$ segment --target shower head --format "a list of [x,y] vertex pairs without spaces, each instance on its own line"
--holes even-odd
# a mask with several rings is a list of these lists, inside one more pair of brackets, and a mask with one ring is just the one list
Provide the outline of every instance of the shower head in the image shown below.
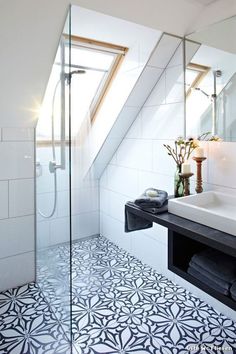
[[72,75],[77,74],[84,74],[87,72],[84,70],[75,70],[69,73],[64,73],[64,80],[66,80],[67,84],[70,84],[72,76]]
[[75,74],[84,74],[87,72],[84,70],[75,70],[69,73],[70,77],[71,76]]
[[199,87],[194,87],[194,91],[195,90],[199,91],[203,94],[208,98],[211,96],[209,95]]

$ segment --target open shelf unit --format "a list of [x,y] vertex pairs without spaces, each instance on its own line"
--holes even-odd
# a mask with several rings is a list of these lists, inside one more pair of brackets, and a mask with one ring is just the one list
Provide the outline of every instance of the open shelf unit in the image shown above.
[[235,257],[236,262],[236,236],[231,235],[220,231],[197,223],[172,214],[167,212],[160,214],[151,214],[140,209],[132,203],[128,202],[125,207],[131,213],[168,228],[168,269],[191,283],[236,311],[236,301],[227,296],[221,294],[207,285],[203,283],[191,275],[187,273],[188,264],[193,254],[198,252],[207,247],[210,247],[231,256]]
[[[191,238],[170,230],[168,232],[168,269],[191,283],[228,306],[236,310],[236,303],[233,299],[218,292],[214,289],[199,280],[193,276],[187,273],[188,266],[191,259],[194,254],[202,250],[208,246],[212,248],[211,242],[204,244]],[[236,263],[236,257],[235,260]]]

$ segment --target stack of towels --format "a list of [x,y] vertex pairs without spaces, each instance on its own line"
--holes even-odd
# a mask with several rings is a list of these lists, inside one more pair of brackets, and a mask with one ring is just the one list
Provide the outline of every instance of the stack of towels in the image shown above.
[[[153,188],[147,188],[142,195],[133,202],[128,202],[127,205],[134,205],[145,211],[150,213],[157,214],[165,212],[168,210],[168,196],[167,192]],[[144,217],[135,214],[126,209],[125,210],[125,232],[130,232],[150,228],[153,226],[153,222],[148,220]]]
[[220,293],[227,296],[231,296],[236,302],[236,258],[232,257],[214,249],[208,248],[192,256],[187,272],[199,280]]
[[135,199],[134,204],[138,206],[141,209],[148,212],[154,213],[159,213],[165,211],[167,211],[168,198],[168,194],[166,191],[160,190],[153,188],[149,188],[144,191],[144,192],[139,198]]

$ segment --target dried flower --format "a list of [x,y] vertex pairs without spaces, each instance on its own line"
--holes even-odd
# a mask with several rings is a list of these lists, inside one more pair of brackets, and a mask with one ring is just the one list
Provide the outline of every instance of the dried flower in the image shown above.
[[168,155],[172,156],[172,157],[178,166],[179,166],[187,160],[188,160],[194,149],[198,147],[199,145],[197,140],[191,137],[187,139],[185,139],[182,137],[178,137],[175,142],[175,146],[173,149],[170,145],[164,144],[164,146],[167,150],[168,151]]
[[177,165],[178,166],[179,166],[183,163],[190,158],[190,156],[194,150],[198,147],[199,147],[199,142],[202,141],[214,141],[218,142],[222,141],[222,139],[216,135],[211,135],[211,132],[207,132],[200,135],[197,139],[194,137],[190,137],[186,139],[182,138],[184,137],[179,137],[176,139],[174,148],[173,149],[170,145],[164,144],[164,146],[167,150],[168,151],[168,155],[172,156]]
[[211,132],[208,132],[204,133],[198,137],[199,140],[206,141],[212,141],[219,142],[223,141],[223,139],[216,135],[211,135]]
[[223,139],[216,135],[212,136],[209,140],[210,141],[220,142],[224,140]]

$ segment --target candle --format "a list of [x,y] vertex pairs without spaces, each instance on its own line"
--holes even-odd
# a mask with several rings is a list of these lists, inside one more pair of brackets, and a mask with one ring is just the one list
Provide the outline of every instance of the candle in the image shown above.
[[198,158],[204,157],[204,148],[200,147],[197,147],[194,151],[195,157],[200,157]]
[[184,162],[181,167],[181,173],[183,174],[187,174],[191,173],[191,166],[189,162]]

